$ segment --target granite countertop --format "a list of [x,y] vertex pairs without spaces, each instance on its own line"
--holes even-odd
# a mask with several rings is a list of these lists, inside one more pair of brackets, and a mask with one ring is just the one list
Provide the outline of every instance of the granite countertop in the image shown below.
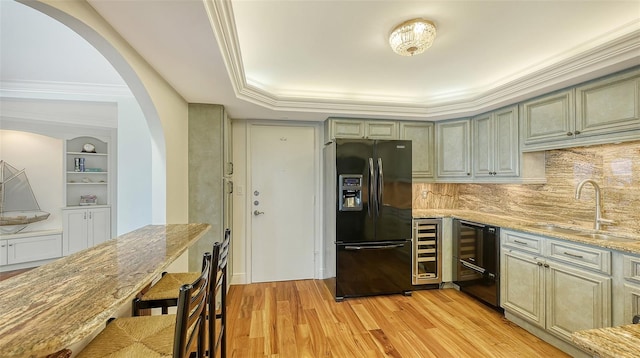
[[[492,225],[504,228],[577,242],[640,255],[640,237],[632,235],[625,235],[622,240],[605,240],[548,230],[536,225],[537,221],[489,214],[481,212],[462,210],[413,210],[413,218],[427,217],[432,218],[437,217],[441,218],[449,217]],[[628,325],[579,331],[572,334],[573,341],[582,348],[603,358],[612,357],[640,357],[640,324],[638,325]]]
[[174,224],[170,225],[150,225],[74,254],[0,282],[0,356],[5,357],[41,357],[64,349],[94,333],[123,305],[156,277],[211,228],[208,224]]
[[572,341],[582,348],[602,358],[635,358],[640,357],[640,324],[634,325],[626,325],[617,327],[613,327],[594,329],[575,332],[572,335]]
[[[430,209],[413,210],[413,218],[428,217],[449,217],[492,225],[503,228],[567,240],[635,254],[640,254],[640,238],[636,235],[630,235],[614,234],[619,240],[610,240],[598,239],[574,234],[548,230],[535,224],[540,222],[515,217],[494,215],[481,212],[464,210]],[[578,228],[587,232],[592,230],[582,228]]]

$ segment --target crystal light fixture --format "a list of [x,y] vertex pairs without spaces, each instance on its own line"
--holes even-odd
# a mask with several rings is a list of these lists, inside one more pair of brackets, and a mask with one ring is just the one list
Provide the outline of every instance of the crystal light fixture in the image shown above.
[[394,28],[390,35],[389,40],[390,45],[394,52],[403,56],[412,56],[422,53],[431,46],[436,35],[436,26],[430,21],[419,18],[403,22]]

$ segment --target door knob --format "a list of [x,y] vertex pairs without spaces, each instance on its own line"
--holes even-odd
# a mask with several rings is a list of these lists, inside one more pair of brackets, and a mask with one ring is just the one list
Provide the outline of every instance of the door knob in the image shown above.
[[253,214],[255,215],[253,216],[258,216],[262,214],[264,214],[264,212],[256,210],[254,210]]

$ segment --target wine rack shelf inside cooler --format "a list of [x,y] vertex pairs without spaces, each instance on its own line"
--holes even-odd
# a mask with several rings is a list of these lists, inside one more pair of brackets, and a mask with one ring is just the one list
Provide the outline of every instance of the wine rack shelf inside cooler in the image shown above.
[[438,284],[442,282],[441,273],[441,219],[414,219],[413,247],[414,253],[413,258],[414,264],[412,281],[414,285],[431,284]]

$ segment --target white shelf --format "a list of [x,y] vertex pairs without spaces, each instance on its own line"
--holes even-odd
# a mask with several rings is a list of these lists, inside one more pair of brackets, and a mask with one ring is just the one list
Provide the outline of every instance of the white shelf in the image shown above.
[[98,172],[90,171],[80,172],[72,171],[68,171],[67,174],[108,174],[108,172],[106,171],[102,171]]
[[92,182],[88,183],[80,182],[76,183],[72,182],[67,182],[68,185],[106,185],[109,183],[105,182]]
[[[82,195],[97,195],[97,200],[99,205],[107,205],[111,204],[111,185],[109,184],[112,178],[109,172],[111,162],[109,146],[110,144],[94,137],[84,136],[67,140],[65,149],[66,159],[64,171],[65,175],[66,195],[66,207],[77,207]],[[75,171],[75,158],[84,158],[84,168],[100,169],[102,171]],[[82,152],[82,148],[85,143],[92,143],[95,147],[97,153]],[[90,182],[82,182],[83,178]]]
[[81,152],[67,152],[67,155],[71,155],[90,156],[106,156],[109,154],[105,153],[99,153]]

